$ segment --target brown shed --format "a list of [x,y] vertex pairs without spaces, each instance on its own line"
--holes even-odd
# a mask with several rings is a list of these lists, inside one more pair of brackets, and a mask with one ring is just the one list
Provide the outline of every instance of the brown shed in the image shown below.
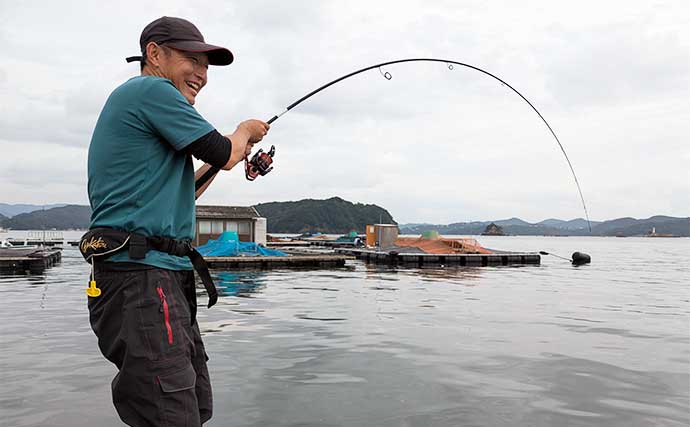
[[204,205],[196,205],[196,231],[194,244],[197,246],[204,245],[210,239],[216,239],[223,231],[234,231],[238,233],[240,241],[247,242],[253,242],[264,245],[266,244],[266,219],[260,216],[256,209],[251,207],[214,206]]

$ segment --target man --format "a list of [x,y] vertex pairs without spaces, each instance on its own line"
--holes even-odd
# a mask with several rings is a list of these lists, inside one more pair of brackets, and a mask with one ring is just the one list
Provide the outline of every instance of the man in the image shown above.
[[[196,298],[192,265],[187,257],[176,256],[191,251],[190,242],[195,232],[195,194],[192,155],[205,162],[202,172],[212,166],[228,171],[243,159],[268,131],[269,125],[256,119],[240,122],[233,134],[223,136],[193,108],[197,95],[206,84],[208,65],[229,65],[234,58],[227,48],[206,44],[198,29],[190,22],[179,18],[163,17],[152,22],[143,30],[140,40],[141,56],[128,58],[128,62],[141,60],[141,75],[130,79],[113,91],[102,110],[91,140],[88,162],[88,189],[92,211],[90,229],[124,234],[127,238],[121,246],[103,253],[94,266],[91,289],[87,290],[91,326],[97,336],[100,350],[119,370],[112,383],[113,402],[122,420],[132,426],[199,426],[212,417],[211,387],[206,362],[207,358],[195,318]],[[92,237],[82,241],[82,251],[108,245]]]

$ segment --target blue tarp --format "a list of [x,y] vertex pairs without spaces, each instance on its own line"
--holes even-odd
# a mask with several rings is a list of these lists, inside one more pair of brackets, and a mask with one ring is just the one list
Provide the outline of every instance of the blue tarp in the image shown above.
[[226,231],[221,234],[217,240],[211,239],[205,244],[196,248],[202,256],[287,256],[288,254],[278,250],[269,249],[252,242],[240,242],[237,233],[232,231]]

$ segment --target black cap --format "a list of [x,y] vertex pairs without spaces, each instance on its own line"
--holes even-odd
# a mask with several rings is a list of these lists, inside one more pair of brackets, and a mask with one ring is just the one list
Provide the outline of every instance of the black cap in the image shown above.
[[[234,59],[233,54],[226,48],[205,43],[203,36],[196,26],[190,22],[181,18],[169,17],[165,16],[155,20],[146,26],[142,32],[140,39],[140,46],[142,54],[145,54],[146,47],[150,42],[154,42],[160,45],[165,45],[180,50],[190,52],[202,52],[207,53],[210,65],[229,65]],[[126,58],[127,62],[141,61],[143,56],[134,56]]]

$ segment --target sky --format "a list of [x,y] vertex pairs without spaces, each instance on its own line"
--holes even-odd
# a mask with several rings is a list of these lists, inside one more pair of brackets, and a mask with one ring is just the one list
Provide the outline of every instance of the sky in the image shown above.
[[[209,69],[209,82],[197,98],[195,108],[223,134],[232,133],[239,122],[252,118],[267,120],[316,87],[359,68],[402,58],[433,57],[468,63],[497,75],[523,94],[546,118],[562,142],[578,177],[591,220],[660,215],[690,217],[690,2],[684,1],[260,1],[20,1],[0,1],[0,202],[41,204],[60,203],[88,204],[86,169],[90,137],[103,104],[112,90],[139,72],[138,63],[126,64],[124,57],[139,54],[139,33],[151,21],[163,15],[184,17],[197,25],[208,42],[228,47],[236,55],[233,65]],[[474,70],[438,63],[395,64],[358,75],[324,91],[282,116],[257,148],[277,147],[273,172],[252,182],[245,181],[241,167],[220,175],[197,203],[245,206],[264,202],[341,197],[349,201],[382,205],[401,223],[424,222],[437,224],[516,217],[535,222],[548,218],[570,219],[585,216],[578,191],[563,154],[542,120],[521,98],[500,83]]]

